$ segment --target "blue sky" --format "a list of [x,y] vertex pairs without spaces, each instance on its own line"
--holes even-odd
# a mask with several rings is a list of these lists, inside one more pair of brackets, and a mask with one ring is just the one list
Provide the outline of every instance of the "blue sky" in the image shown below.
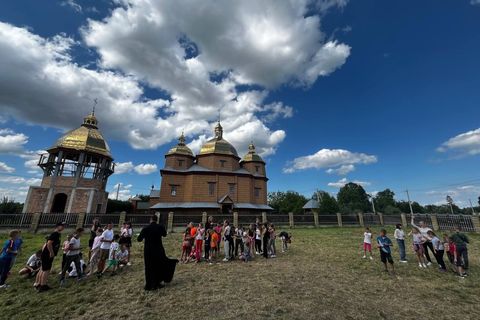
[[433,1],[349,1],[345,0],[270,2],[259,4],[254,1],[225,2],[218,6],[209,0],[193,10],[194,1],[158,1],[150,6],[140,1],[84,1],[11,1],[0,4],[0,129],[0,193],[23,200],[28,185],[38,183],[39,171],[35,169],[36,152],[50,146],[63,131],[78,126],[91,108],[93,98],[99,98],[97,110],[100,126],[123,173],[113,175],[109,182],[109,191],[121,182],[121,198],[148,192],[151,185],[159,186],[159,170],[163,165],[165,152],[176,142],[175,138],[183,129],[194,151],[209,137],[220,110],[226,137],[243,154],[252,139],[267,162],[270,191],[293,189],[309,196],[318,188],[335,194],[345,181],[359,181],[370,193],[390,187],[403,200],[406,188],[410,188],[412,198],[422,203],[442,203],[449,193],[461,207],[480,196],[480,177],[477,173],[480,150],[480,31],[480,4],[469,0]]

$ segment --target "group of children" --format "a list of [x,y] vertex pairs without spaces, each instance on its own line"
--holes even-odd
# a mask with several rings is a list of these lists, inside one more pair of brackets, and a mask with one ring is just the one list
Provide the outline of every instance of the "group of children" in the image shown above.
[[[60,286],[64,285],[67,277],[74,277],[79,281],[95,273],[99,278],[111,269],[113,276],[119,268],[130,264],[130,250],[133,231],[130,223],[125,223],[121,229],[120,234],[114,234],[112,223],[107,224],[104,230],[100,225],[98,220],[94,220],[90,233],[90,238],[88,248],[88,260],[84,259],[82,251],[84,251],[80,240],[86,230],[81,228],[76,229],[73,234],[68,235],[62,246],[60,242],[61,236],[65,226],[64,222],[57,224],[53,233],[46,237],[46,241],[42,248],[30,256],[23,268],[19,271],[19,275],[29,278],[35,277],[34,287],[40,292],[51,289],[47,283],[54,259],[61,247],[63,253],[60,273]],[[5,241],[0,254],[0,288],[10,287],[5,282],[15,261],[16,257],[21,249],[22,241],[19,230],[14,230],[9,233],[9,240]]]
[[[432,261],[430,257],[429,250],[433,255],[441,272],[447,272],[447,267],[444,260],[445,252],[455,272],[461,277],[466,277],[469,265],[468,258],[468,251],[467,247],[469,240],[467,236],[457,227],[455,231],[450,235],[444,234],[441,240],[431,228],[427,227],[423,221],[420,221],[419,226],[416,225],[412,217],[411,224],[412,228],[408,235],[412,237],[412,248],[420,268],[427,268],[432,265]],[[393,245],[385,229],[381,229],[379,236],[376,239],[376,245],[379,250],[381,261],[384,265],[386,273],[389,271],[387,266],[390,265],[391,273],[395,272],[391,249]],[[399,248],[400,262],[407,263],[406,257],[405,234],[401,224],[397,224],[394,234],[395,239]],[[367,253],[369,254],[369,258],[373,260],[372,251],[372,231],[367,227],[364,232],[363,253],[363,259],[367,258]]]
[[[277,253],[276,246],[277,233],[274,225],[270,223],[265,223],[261,224],[258,220],[247,228],[240,226],[232,226],[228,220],[224,221],[223,225],[213,223],[213,218],[210,216],[205,226],[200,222],[196,227],[191,221],[187,226],[182,238],[182,253],[180,261],[183,263],[187,263],[191,261],[201,262],[203,258],[206,262],[213,263],[216,259],[220,258],[221,244],[223,239],[223,251],[224,255],[223,262],[231,261],[237,258],[245,262],[251,261],[254,257],[254,253],[257,255],[261,255],[265,258],[275,258]],[[291,235],[283,230],[278,236],[282,242],[282,252],[286,251],[291,240]]]

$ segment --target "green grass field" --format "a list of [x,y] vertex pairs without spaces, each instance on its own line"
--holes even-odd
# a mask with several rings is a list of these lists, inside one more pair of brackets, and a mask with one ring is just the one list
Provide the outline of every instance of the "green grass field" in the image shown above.
[[[7,319],[254,319],[477,319],[480,315],[480,252],[479,248],[480,234],[470,234],[471,242],[469,250],[471,268],[469,277],[463,280],[452,273],[439,273],[434,265],[427,270],[418,269],[409,245],[407,251],[410,264],[398,264],[398,251],[393,249],[398,274],[394,277],[383,272],[377,254],[374,261],[362,260],[360,246],[363,239],[363,228],[324,228],[320,229],[293,229],[293,240],[290,250],[286,254],[279,253],[278,258],[266,260],[258,258],[247,264],[239,262],[228,263],[179,265],[173,282],[158,292],[143,292],[143,255],[141,245],[135,244],[133,248],[133,265],[114,277],[106,276],[100,280],[92,278],[80,283],[70,280],[64,288],[58,287],[58,274],[61,257],[57,257],[50,284],[55,289],[44,293],[37,293],[32,287],[33,279],[23,280],[16,274],[28,257],[43,244],[44,234],[23,234],[25,245],[8,281],[11,287],[0,291],[0,319]],[[167,254],[172,257],[180,257],[181,236],[177,233],[169,236],[164,240]],[[88,243],[85,237],[81,243]],[[390,236],[394,230],[389,229]]]

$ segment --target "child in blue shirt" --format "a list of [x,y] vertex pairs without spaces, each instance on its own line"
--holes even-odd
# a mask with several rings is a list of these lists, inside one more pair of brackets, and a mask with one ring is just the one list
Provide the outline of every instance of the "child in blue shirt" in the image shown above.
[[391,253],[391,248],[393,245],[392,241],[386,236],[386,232],[387,233],[385,229],[381,229],[380,234],[377,238],[377,247],[379,248],[381,261],[384,265],[385,269],[385,272],[388,272],[387,262],[387,260],[390,265],[392,270],[393,275],[395,272],[393,259]]
[[11,231],[9,235],[10,239],[5,241],[2,248],[0,255],[0,288],[7,288],[9,287],[5,282],[8,276],[8,274],[11,268],[13,258],[15,257],[17,253],[15,245],[15,241],[18,236],[18,232],[19,231],[15,230]]

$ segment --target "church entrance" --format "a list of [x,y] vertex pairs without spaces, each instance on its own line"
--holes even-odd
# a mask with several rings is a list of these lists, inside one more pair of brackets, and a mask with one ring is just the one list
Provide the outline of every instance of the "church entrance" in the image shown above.
[[223,204],[222,207],[222,214],[226,215],[231,214],[233,208],[232,204]]
[[51,212],[54,213],[64,213],[67,201],[68,196],[64,193],[59,193],[54,196]]

